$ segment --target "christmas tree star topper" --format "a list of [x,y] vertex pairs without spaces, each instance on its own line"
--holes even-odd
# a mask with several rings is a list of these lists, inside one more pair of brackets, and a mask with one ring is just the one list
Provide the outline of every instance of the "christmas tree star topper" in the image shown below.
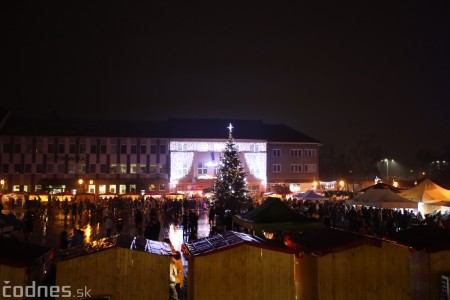
[[228,127],[227,127],[229,130],[230,135],[232,133],[232,129],[234,128],[231,123],[230,123]]

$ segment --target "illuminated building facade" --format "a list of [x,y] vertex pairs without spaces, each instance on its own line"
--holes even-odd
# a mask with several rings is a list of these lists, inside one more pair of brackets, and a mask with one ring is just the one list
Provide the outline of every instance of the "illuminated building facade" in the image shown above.
[[318,177],[319,145],[318,141],[283,125],[268,125],[259,120],[183,119],[170,119],[166,121],[127,121],[38,119],[34,120],[10,117],[3,125],[0,132],[0,176],[4,183],[2,186],[3,192],[43,192],[54,193],[83,191],[99,194],[162,194],[176,192],[193,195],[202,195],[210,190],[219,166],[221,154],[225,146],[229,131],[228,127],[230,123],[234,126],[233,135],[241,163],[247,175],[248,190],[255,196],[271,190],[273,186],[285,185],[294,192],[303,185],[311,185]]

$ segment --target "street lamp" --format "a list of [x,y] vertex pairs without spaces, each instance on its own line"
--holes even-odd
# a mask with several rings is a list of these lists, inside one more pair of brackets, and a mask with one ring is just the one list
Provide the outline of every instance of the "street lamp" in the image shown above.
[[79,179],[78,182],[80,186],[80,188],[79,189],[81,193],[82,191],[82,189],[83,179]]
[[388,184],[389,182],[389,161],[394,162],[393,158],[392,160],[391,158],[390,160],[386,158],[381,161],[382,162],[386,162],[386,175],[387,173],[386,180]]
[[1,188],[1,192],[3,192],[5,181],[6,180],[2,179],[0,180]]

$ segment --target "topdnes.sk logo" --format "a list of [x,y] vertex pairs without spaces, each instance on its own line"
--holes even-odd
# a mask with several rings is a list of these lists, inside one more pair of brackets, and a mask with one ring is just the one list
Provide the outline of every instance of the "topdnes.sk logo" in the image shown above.
[[1,293],[2,298],[11,298],[34,297],[45,297],[66,298],[75,297],[79,298],[86,297],[91,297],[90,294],[91,290],[86,287],[77,289],[73,291],[71,286],[46,286],[36,285],[36,282],[34,281],[29,285],[24,286],[18,285],[9,285],[10,281],[3,281],[5,285],[2,286]]

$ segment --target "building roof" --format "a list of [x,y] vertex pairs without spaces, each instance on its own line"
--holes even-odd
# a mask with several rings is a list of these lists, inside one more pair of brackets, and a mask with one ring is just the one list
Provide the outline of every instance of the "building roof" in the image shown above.
[[0,238],[0,264],[5,265],[21,268],[24,267],[29,266],[39,261],[44,257],[48,255],[50,259],[53,255],[53,248],[45,246],[38,245],[30,243],[21,242],[14,239],[3,237],[5,238]]
[[295,250],[286,246],[279,241],[271,240],[265,240],[248,234],[231,231],[227,231],[223,234],[218,234],[183,243],[184,253],[187,250],[190,255],[197,256],[207,255],[235,247],[246,245],[268,249],[274,251],[283,252],[293,254],[297,253]]
[[232,134],[235,139],[246,139],[279,142],[320,143],[320,142],[306,135],[284,125],[264,124],[262,120],[211,119],[170,118],[166,121],[136,120],[98,120],[47,118],[23,118],[19,116],[11,115],[0,131],[0,135],[29,136],[80,136],[103,137],[140,137],[186,139],[227,139],[229,131],[227,127],[231,123],[233,127]]
[[300,233],[291,235],[290,240],[291,244],[295,249],[309,253],[315,256],[322,256],[327,254],[341,251],[369,243],[371,244],[380,245],[381,241],[371,238],[367,236],[352,232],[339,229],[323,227],[323,228],[312,229]]
[[159,255],[168,256],[172,255],[172,250],[169,244],[163,242],[150,240],[143,238],[127,235],[121,234],[117,234],[112,236],[95,240],[78,249],[77,248],[69,249],[69,252],[63,257],[61,257],[61,260],[64,260],[72,258],[91,254],[116,247],[150,253]]
[[443,250],[450,250],[450,230],[443,228],[434,227],[432,226],[420,225],[396,232],[389,237],[389,240],[411,247],[417,250],[425,250],[429,252],[435,252]]

